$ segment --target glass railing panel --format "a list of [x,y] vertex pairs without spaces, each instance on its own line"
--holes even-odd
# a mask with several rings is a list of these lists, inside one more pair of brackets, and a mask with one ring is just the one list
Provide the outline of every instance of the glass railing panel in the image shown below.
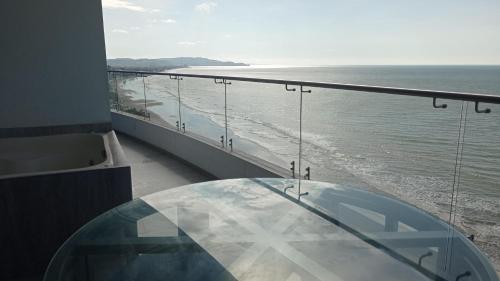
[[[427,191],[440,192],[431,196],[440,198],[447,195],[452,176],[458,127],[460,102],[437,100],[436,104],[446,103],[448,107],[444,109],[435,109],[431,98],[410,97],[323,89],[313,89],[312,93],[304,95],[303,132],[303,160],[306,166],[311,166],[311,179],[344,184],[393,195],[406,201],[419,200],[427,202]],[[427,206],[428,211],[437,210],[436,206]],[[450,202],[443,198],[443,205]]]
[[[482,266],[482,258],[489,260],[494,266],[497,274],[500,273],[500,180],[500,148],[499,144],[500,138],[500,105],[478,103],[478,111],[483,113],[476,113],[475,103],[469,102],[464,114],[461,144],[459,148],[457,175],[453,196],[453,204],[450,220],[457,232],[450,232],[453,238],[450,242],[450,250],[447,264],[450,275],[454,276],[470,274],[470,280],[476,280],[478,273],[488,270]],[[464,259],[464,256],[468,256],[473,252],[479,257],[476,259]],[[491,113],[485,113],[486,109],[490,109]]]
[[177,81],[171,79],[167,76],[157,75],[150,75],[145,77],[146,103],[148,118],[150,121],[163,126],[171,127],[175,127],[177,122],[179,119],[179,101],[177,87]]
[[[279,172],[285,176],[292,177],[292,165],[298,178],[299,131],[299,114],[300,104],[299,95],[292,91],[287,91],[285,85],[259,83],[235,81],[231,81],[232,85],[228,85],[227,105],[228,127],[228,138],[233,141],[232,152],[261,160],[261,164],[274,166],[279,168]],[[297,88],[290,85],[289,88]]]
[[441,264],[440,253],[445,251],[447,236],[446,225],[435,217],[419,209],[387,196],[348,187],[344,185],[334,185],[312,181],[302,181],[302,189],[307,190],[308,194],[301,197],[301,202],[310,205],[320,212],[327,215],[335,224],[364,241],[367,247],[374,247],[382,251],[396,260],[413,268],[425,275],[431,280],[441,280],[442,273],[439,268]]
[[[475,247],[479,247],[499,269],[500,260],[498,253],[500,216],[499,196],[500,168],[500,131],[497,124],[500,116],[500,106],[480,104],[478,109],[491,108],[492,114],[476,113],[473,102],[454,101],[428,98],[356,92],[304,87],[301,100],[300,86],[287,86],[296,91],[287,91],[285,85],[185,77],[153,76],[141,77],[120,74],[110,79],[110,93],[114,79],[116,95],[110,94],[112,105],[115,99],[120,110],[146,117],[205,140],[229,152],[270,168],[285,176],[292,176],[291,162],[294,162],[294,176],[302,179],[301,191],[310,193],[300,198],[329,215],[367,240],[376,244],[432,278],[454,280],[467,277],[465,269],[480,277],[489,274],[482,255]],[[276,187],[297,199],[297,182]],[[310,180],[336,183],[340,189],[324,191]],[[380,194],[380,200],[375,200],[365,192]],[[465,237],[475,235],[475,245]],[[347,186],[360,189],[338,191]]]
[[112,108],[117,111],[121,111],[125,106],[123,102],[126,96],[123,89],[124,81],[130,78],[130,75],[128,74],[117,73],[113,73],[110,83],[112,84],[112,88],[114,92],[112,98]]
[[[207,141],[215,145],[222,147],[221,136],[225,136],[224,109],[224,85],[219,84],[215,84],[214,79],[209,79],[182,77],[183,80],[180,81],[181,105],[180,109],[181,119],[180,130],[193,134],[197,135]],[[223,143],[225,144],[225,139]]]
[[112,72],[107,72],[108,80],[108,95],[109,105],[111,110],[117,110],[118,106],[117,97],[117,89],[116,85],[117,85],[115,77],[116,77],[116,74]]
[[[336,200],[324,204],[335,206],[333,215],[343,224],[354,229],[364,236],[377,242],[426,274],[442,276],[440,255],[447,250],[448,235],[446,224],[449,217],[461,107],[461,102],[437,99],[436,106],[447,103],[447,108],[433,108],[433,98],[410,97],[345,91],[313,89],[311,93],[303,93],[303,154],[302,163],[303,169],[310,167],[310,179],[334,183],[339,185],[353,187],[382,195],[380,202],[359,200],[366,197],[362,190],[335,203],[341,197],[330,195]],[[309,184],[303,184],[303,190],[313,198],[322,196],[309,189]],[[418,207],[422,212],[412,206]]]
[[143,117],[147,116],[146,112],[145,101],[144,82],[143,77],[135,74],[121,73],[114,73],[113,81],[116,94],[115,99],[116,107],[115,105],[115,110],[138,116]]

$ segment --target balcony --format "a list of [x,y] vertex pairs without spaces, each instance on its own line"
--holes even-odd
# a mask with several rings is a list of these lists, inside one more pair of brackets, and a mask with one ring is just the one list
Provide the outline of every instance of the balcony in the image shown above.
[[[110,99],[113,108],[113,125],[116,130],[162,149],[217,178],[264,177],[283,177],[298,180],[292,193],[299,200],[308,196],[301,188],[311,179],[351,186],[394,197],[412,204],[438,217],[461,232],[461,237],[469,237],[495,264],[497,259],[495,223],[485,225],[489,230],[482,233],[476,228],[457,221],[481,219],[472,212],[467,213],[470,200],[474,200],[474,184],[487,185],[494,189],[494,181],[479,181],[472,178],[460,178],[464,174],[482,174],[466,164],[482,145],[476,138],[482,129],[495,134],[489,126],[498,113],[500,98],[494,95],[341,84],[186,73],[161,73],[109,71]],[[336,140],[341,143],[350,137],[360,137],[360,132],[355,129],[363,122],[369,122],[375,113],[385,117],[399,116],[402,124],[395,129],[384,127],[385,132],[374,122],[369,133],[382,136],[387,146],[386,153],[406,152],[413,141],[417,145],[412,149],[425,148],[420,159],[408,159],[404,166],[397,166],[396,158],[385,172],[397,174],[411,166],[437,181],[438,186],[421,186],[415,190],[402,192],[391,182],[375,182],[359,176],[355,169],[361,170],[364,166],[343,167],[316,159],[326,152],[317,147],[329,147],[314,137],[317,128],[340,132]],[[311,110],[319,101],[342,104],[326,118]],[[423,160],[441,161],[444,166],[430,172],[418,163]],[[335,124],[335,114],[361,117],[351,124]],[[359,143],[353,143],[355,149],[364,146],[374,149],[381,149],[361,137]],[[408,143],[398,143],[401,128],[407,128]],[[331,146],[329,159],[342,158],[341,153]],[[424,132],[413,119],[426,122],[431,129]],[[427,192],[432,192],[440,197],[425,197]],[[459,235],[448,229],[447,237]],[[399,231],[414,228],[399,225]],[[375,112],[367,112],[370,105],[376,108]],[[472,148],[472,155],[467,154],[467,148]],[[252,109],[245,112],[244,105]],[[270,131],[278,134],[274,139]],[[437,140],[429,138],[439,134]],[[350,99],[341,99],[348,95]]]
[[118,134],[117,137],[131,166],[133,197],[137,198],[145,195],[179,186],[206,181],[214,180],[215,177],[197,168],[181,159],[152,146],[146,143],[122,134]]
[[[470,66],[476,74],[449,66],[430,67],[420,72],[425,79],[412,79],[418,71],[410,66],[367,67],[346,82],[341,74],[314,66],[303,72],[286,68],[284,78],[260,68],[250,72],[232,69],[221,74],[199,69],[173,70],[169,73],[109,71],[106,78],[106,57],[115,56],[114,47],[106,51],[103,21],[114,34],[157,38],[157,28],[121,27],[135,21],[126,13],[121,24],[103,20],[103,5],[117,13],[138,11],[146,20],[173,12],[121,1],[3,1],[0,13],[5,31],[3,39],[0,126],[0,280],[8,280],[248,280],[497,280],[500,269],[500,196],[499,95],[499,66]],[[449,21],[440,29],[428,24],[429,32],[409,33],[396,37],[392,32],[379,36],[386,29],[386,5],[377,5],[380,13],[367,10],[385,23],[363,38],[392,38],[405,45],[390,44],[387,50],[377,44],[366,46],[355,40],[344,46],[380,52],[372,58],[387,64],[386,54],[398,49],[420,54],[421,46],[441,46],[433,63],[448,62],[448,43],[457,50],[453,62],[495,63],[495,53],[489,33],[495,26],[494,6],[473,5],[463,7],[464,15],[477,8],[494,13],[483,16],[487,23],[468,17],[455,17],[456,34],[437,45],[434,39],[449,32]],[[312,19],[261,17],[285,23],[288,30],[299,31],[286,37],[301,43],[305,59],[333,50],[313,38],[332,39],[330,25],[316,35],[310,33],[311,24],[322,18],[319,14],[291,7],[279,11],[299,13]],[[199,46],[213,51],[238,50],[228,42],[245,43],[220,28],[206,25],[196,37],[223,35],[222,46]],[[242,21],[239,5],[228,5],[246,30],[265,36],[271,25],[251,23],[263,9],[258,2],[252,17]],[[272,36],[279,44],[266,48],[270,57],[294,44],[281,40],[282,32]],[[462,42],[464,28],[474,34],[468,57],[454,42]],[[174,27],[175,19],[150,19],[185,37],[192,33]],[[393,69],[400,80],[412,85],[390,85],[386,76]],[[364,25],[339,25],[338,35],[346,33],[343,27],[353,27],[353,33],[365,30]],[[184,12],[177,27],[183,27],[196,23]],[[111,37],[108,46],[123,48],[125,42]],[[175,46],[174,36],[162,32],[166,45]],[[127,44],[127,48],[152,56],[148,49]],[[419,22],[429,7],[420,3],[424,13],[413,11]],[[196,42],[178,42],[179,51]],[[214,8],[217,3],[204,3],[202,10]],[[157,41],[157,49],[175,55]],[[331,11],[305,3],[303,7]],[[357,17],[371,25],[372,17]],[[408,22],[408,15],[401,12],[401,22]],[[326,19],[342,20],[325,13]],[[440,12],[448,12],[448,7],[442,4]],[[244,48],[255,49],[252,41]],[[357,67],[345,67],[352,74]]]

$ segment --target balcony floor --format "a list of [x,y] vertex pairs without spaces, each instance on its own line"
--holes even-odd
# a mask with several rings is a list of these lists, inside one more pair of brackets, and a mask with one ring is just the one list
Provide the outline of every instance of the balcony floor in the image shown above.
[[134,138],[116,132],[118,139],[131,166],[133,193],[134,198],[175,187],[204,181],[215,180],[216,178],[199,169],[188,164],[172,155],[162,151],[152,146]]

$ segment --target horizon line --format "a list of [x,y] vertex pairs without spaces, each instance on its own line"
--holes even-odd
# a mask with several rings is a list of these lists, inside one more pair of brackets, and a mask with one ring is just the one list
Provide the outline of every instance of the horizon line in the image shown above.
[[[437,63],[410,63],[388,64],[364,64],[360,63],[346,64],[286,64],[279,63],[277,64],[255,63],[249,63],[237,60],[226,59],[210,58],[199,56],[179,56],[175,57],[157,57],[153,58],[149,57],[112,57],[106,58],[106,60],[123,59],[129,59],[138,60],[145,59],[149,60],[162,59],[189,58],[198,58],[214,60],[224,62],[241,63],[249,65],[247,66],[220,66],[223,67],[241,67],[264,66],[287,67],[325,67],[348,66],[500,66],[500,63],[447,63],[443,64]],[[218,67],[216,66],[205,66],[208,67]]]

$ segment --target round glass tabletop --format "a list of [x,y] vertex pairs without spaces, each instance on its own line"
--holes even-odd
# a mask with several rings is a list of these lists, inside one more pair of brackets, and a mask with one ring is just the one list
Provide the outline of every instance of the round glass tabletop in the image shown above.
[[175,188],[142,197],[115,208],[91,221],[71,237],[58,251],[51,262],[44,277],[45,281],[66,280],[249,280],[350,280],[498,280],[495,272],[488,261],[472,242],[441,220],[403,202],[376,194],[339,185],[310,181],[301,181],[301,198],[297,194],[299,182],[294,179],[235,179],[199,183]]

